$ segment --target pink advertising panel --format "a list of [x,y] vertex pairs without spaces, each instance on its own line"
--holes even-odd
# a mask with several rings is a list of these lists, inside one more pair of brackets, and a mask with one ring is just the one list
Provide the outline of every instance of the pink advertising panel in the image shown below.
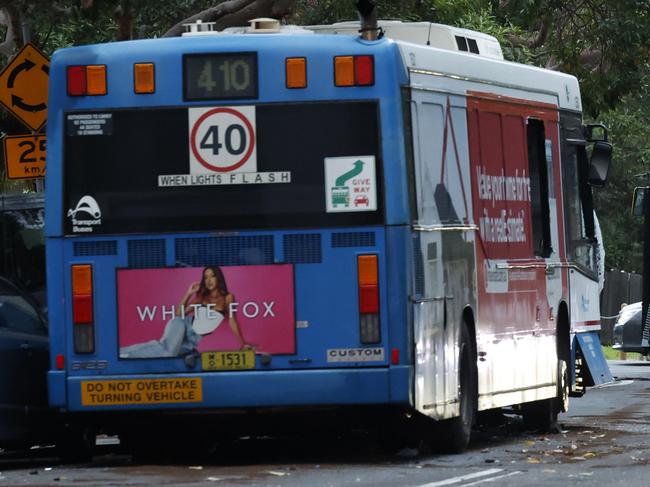
[[141,269],[121,269],[117,271],[118,321],[120,358],[147,358],[178,357],[192,352],[241,350],[253,348],[257,353],[282,354],[295,354],[295,319],[293,265],[288,264],[276,265]]

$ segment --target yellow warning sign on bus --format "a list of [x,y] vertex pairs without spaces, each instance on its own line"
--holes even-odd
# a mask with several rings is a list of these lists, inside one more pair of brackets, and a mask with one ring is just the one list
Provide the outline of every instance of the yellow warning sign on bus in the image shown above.
[[81,381],[81,397],[83,406],[108,406],[138,404],[187,403],[202,402],[202,378],[189,378],[149,379],[86,381]]

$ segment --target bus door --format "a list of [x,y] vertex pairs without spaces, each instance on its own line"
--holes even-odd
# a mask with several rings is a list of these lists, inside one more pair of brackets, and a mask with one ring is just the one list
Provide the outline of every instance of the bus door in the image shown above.
[[413,235],[413,277],[414,335],[416,351],[416,406],[420,411],[437,419],[448,417],[453,413],[451,406],[456,396],[455,362],[456,358],[455,349],[456,333],[460,318],[459,306],[470,292],[473,269],[473,258],[465,230],[468,215],[463,180],[467,178],[462,169],[467,160],[466,137],[466,112],[459,99],[455,102],[448,96],[413,90],[411,108],[413,128],[417,210]]

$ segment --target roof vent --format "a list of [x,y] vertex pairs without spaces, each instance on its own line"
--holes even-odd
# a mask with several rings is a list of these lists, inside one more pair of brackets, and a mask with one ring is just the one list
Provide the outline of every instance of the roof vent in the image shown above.
[[182,35],[194,35],[211,34],[215,32],[215,22],[203,22],[200,20],[195,21],[197,22],[191,23],[183,24],[185,31]]
[[250,26],[248,30],[249,33],[280,33],[280,23],[277,19],[267,18],[258,18],[250,20]]

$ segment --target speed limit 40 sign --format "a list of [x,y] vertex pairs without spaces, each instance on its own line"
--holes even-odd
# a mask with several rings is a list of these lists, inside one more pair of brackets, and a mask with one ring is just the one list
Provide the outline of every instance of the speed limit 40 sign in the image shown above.
[[257,171],[255,116],[255,106],[239,106],[227,107],[189,108],[190,174],[199,174],[243,172],[252,173]]

